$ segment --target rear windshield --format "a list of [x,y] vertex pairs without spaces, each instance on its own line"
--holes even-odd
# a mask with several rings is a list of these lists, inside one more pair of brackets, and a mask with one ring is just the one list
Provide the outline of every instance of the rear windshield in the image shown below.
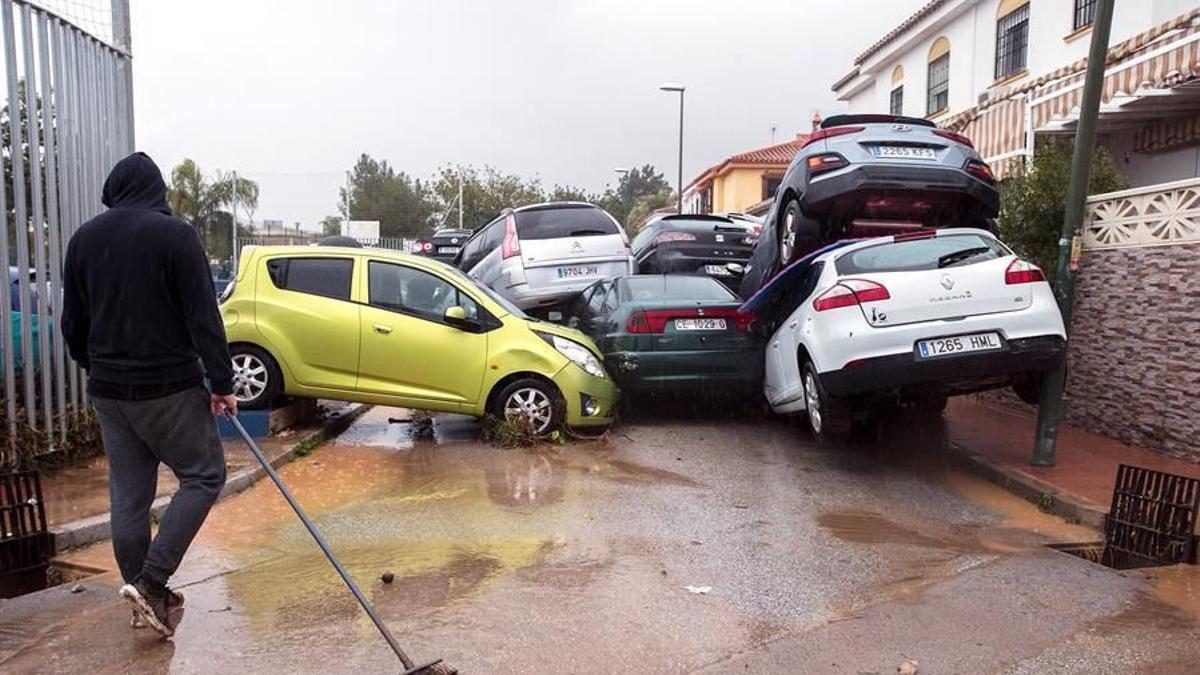
[[857,250],[843,255],[836,260],[836,269],[840,275],[865,273],[932,270],[974,264],[1010,255],[1005,246],[993,238],[972,234],[962,234],[886,243]]
[[735,296],[724,286],[712,278],[695,276],[657,276],[628,277],[621,280],[623,300],[631,302],[667,300],[719,301],[722,302],[736,300]]
[[673,219],[665,219],[659,224],[665,229],[675,229],[700,231],[749,232],[752,228],[747,224],[737,223],[719,219],[689,219],[683,218]]
[[518,235],[520,239],[531,240],[618,234],[616,223],[600,209],[593,207],[550,207],[516,212],[515,216]]

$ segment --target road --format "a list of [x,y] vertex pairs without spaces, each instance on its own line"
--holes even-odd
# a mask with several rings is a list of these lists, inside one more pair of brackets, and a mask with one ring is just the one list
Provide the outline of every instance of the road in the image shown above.
[[[466,673],[893,673],[904,660],[915,661],[920,673],[1191,673],[1200,651],[1200,578],[1193,567],[1119,573],[1045,548],[1044,543],[1095,540],[1097,533],[1050,517],[989,485],[946,469],[940,430],[891,423],[880,438],[838,451],[814,448],[801,425],[757,414],[725,417],[701,407],[685,415],[645,410],[602,440],[532,450],[499,450],[480,443],[476,425],[462,418],[438,418],[434,439],[414,441],[394,410],[374,409],[335,441],[281,471],[378,608],[418,660],[441,656]],[[170,643],[129,628],[112,573],[87,579],[80,594],[54,589],[0,606],[0,669],[6,672],[105,673],[369,673],[398,672],[393,658],[268,481],[217,506],[175,581],[187,597],[187,615]],[[103,544],[72,555],[77,562],[111,567],[109,549]],[[385,570],[396,575],[392,585],[379,580]]]

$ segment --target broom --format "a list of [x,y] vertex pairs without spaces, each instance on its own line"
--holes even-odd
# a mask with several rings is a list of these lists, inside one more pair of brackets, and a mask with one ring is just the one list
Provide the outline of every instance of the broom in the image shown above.
[[236,416],[227,414],[226,418],[236,430],[302,522],[320,548],[401,662],[405,669],[401,675],[456,675],[458,671],[443,662],[439,659],[417,667],[404,651],[330,548],[312,522],[307,516],[261,450],[250,436]]

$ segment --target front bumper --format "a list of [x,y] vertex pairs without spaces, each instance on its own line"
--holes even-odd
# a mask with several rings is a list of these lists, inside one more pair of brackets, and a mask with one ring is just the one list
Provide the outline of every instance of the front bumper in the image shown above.
[[673,389],[688,390],[716,388],[722,391],[741,389],[756,391],[761,388],[763,373],[763,358],[761,349],[721,350],[612,352],[605,355],[605,368],[614,377],[622,389],[639,391]]
[[918,358],[914,351],[867,359],[849,367],[819,374],[824,388],[834,396],[845,396],[903,388],[938,390],[948,393],[961,393],[985,388],[988,382],[1028,373],[1044,373],[1057,367],[1066,356],[1066,340],[1060,336],[1049,335],[1005,340],[1001,350],[928,359]]
[[[552,379],[564,397],[567,409],[565,421],[567,425],[574,427],[591,427],[612,425],[614,421],[614,415],[619,397],[619,390],[612,379],[594,377],[570,362],[558,372]],[[584,412],[584,402],[589,399],[597,405],[594,414],[589,415]]]
[[885,192],[931,192],[963,194],[975,203],[982,217],[994,217],[999,210],[999,193],[997,189],[956,167],[936,164],[917,166],[906,164],[893,164],[870,163],[857,165],[823,176],[819,175],[809,180],[802,198],[805,210],[812,213],[820,213],[822,205],[856,193]]

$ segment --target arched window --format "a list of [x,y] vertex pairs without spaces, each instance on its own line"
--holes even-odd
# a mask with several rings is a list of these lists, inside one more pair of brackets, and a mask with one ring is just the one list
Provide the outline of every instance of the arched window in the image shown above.
[[932,115],[948,108],[949,98],[949,80],[950,42],[944,37],[939,37],[932,45],[928,56],[927,115]]
[[890,94],[890,101],[889,112],[893,115],[903,115],[903,84],[904,70],[902,65],[897,65],[893,70],[891,78],[892,88]]
[[997,80],[1009,77],[1026,68],[1028,41],[1029,11],[1029,0],[1005,0],[999,4],[997,15],[996,47],[995,58],[995,76]]

